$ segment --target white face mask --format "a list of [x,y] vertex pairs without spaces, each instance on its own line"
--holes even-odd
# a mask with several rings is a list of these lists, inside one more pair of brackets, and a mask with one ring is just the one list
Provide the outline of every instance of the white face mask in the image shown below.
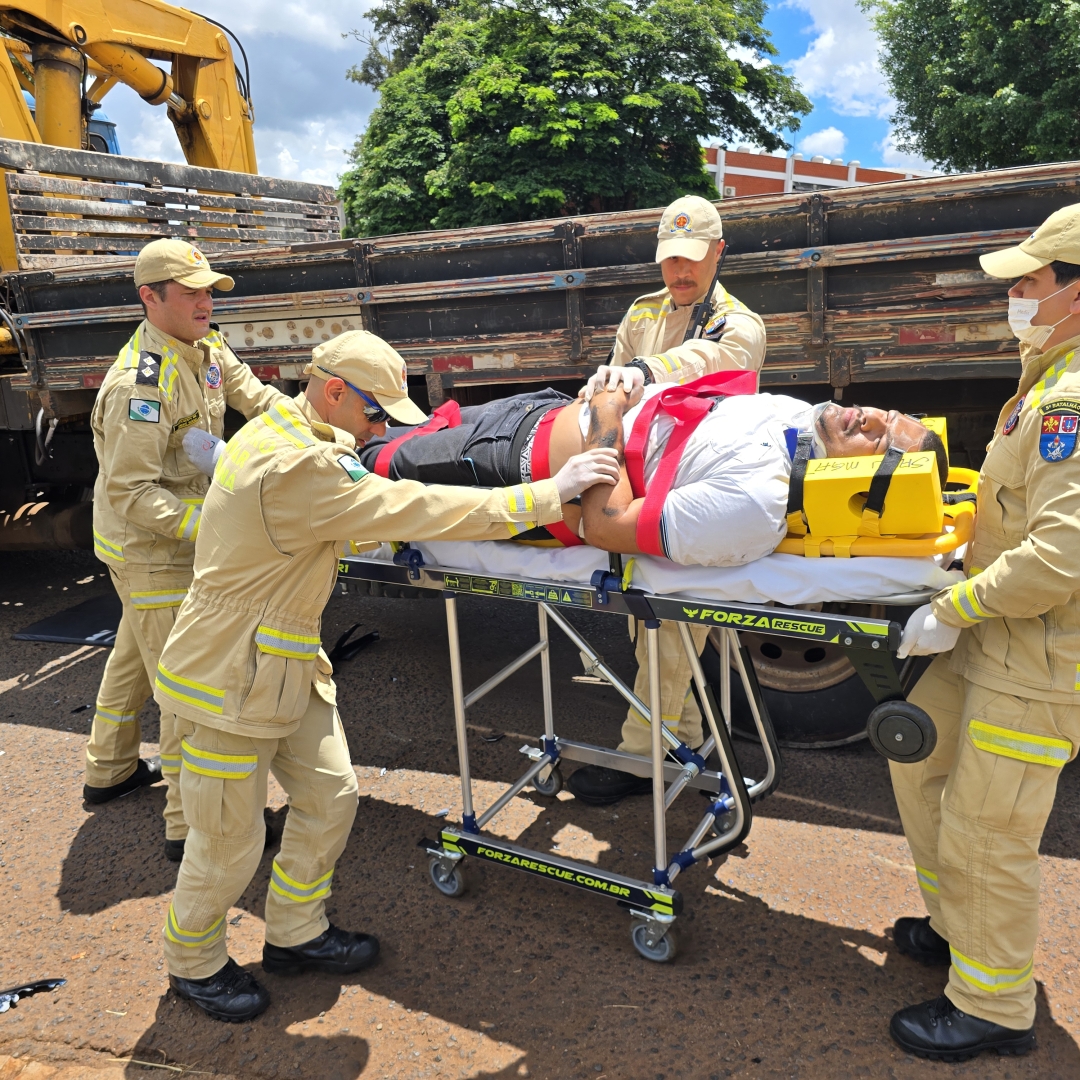
[[[1055,324],[1034,326],[1030,322],[1036,315],[1042,300],[1009,297],[1008,306],[1008,322],[1013,333],[1021,342],[1036,349],[1041,349],[1056,327],[1070,317],[1070,312]],[[1043,299],[1049,299],[1063,292],[1075,283],[1070,281],[1068,284]]]

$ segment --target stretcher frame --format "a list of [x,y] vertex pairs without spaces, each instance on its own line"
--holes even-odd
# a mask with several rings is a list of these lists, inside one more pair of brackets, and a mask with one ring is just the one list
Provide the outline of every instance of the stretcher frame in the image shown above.
[[[842,648],[878,704],[903,699],[902,677],[890,661],[900,642],[900,624],[882,619],[850,619],[833,613],[656,595],[624,586],[620,556],[611,556],[610,570],[594,572],[591,586],[489,575],[424,564],[420,551],[402,544],[393,561],[352,555],[339,561],[339,580],[345,583],[364,581],[440,591],[445,603],[462,801],[461,825],[444,825],[437,840],[420,840],[428,855],[431,880],[448,897],[464,893],[463,857],[504,865],[614,899],[632,915],[631,936],[636,949],[647,959],[662,962],[675,957],[674,922],[683,910],[683,898],[673,884],[680,873],[696,862],[723,854],[743,841],[752,824],[752,803],[771,794],[780,780],[780,756],[769,716],[747,648],[739,642],[738,632],[786,636]],[[563,758],[652,778],[654,862],[651,881],[638,879],[482,834],[483,827],[527,786],[554,797],[562,787],[559,764]],[[473,800],[465,710],[535,658],[540,659],[544,728],[539,747],[521,747],[530,762],[524,773],[478,815]],[[588,661],[586,672],[606,680],[650,725],[651,755],[646,757],[567,739],[556,734],[552,697],[549,624],[554,623]],[[464,686],[456,604],[458,595],[489,596],[536,604],[539,641],[469,693]],[[658,631],[662,620],[677,623],[707,726],[706,740],[695,753],[667,728],[649,721],[660,712]],[[636,617],[645,627],[650,690],[648,706],[614,673],[562,611],[575,608]],[[758,780],[742,777],[731,741],[731,668],[737,670],[766,760],[766,774]],[[707,811],[678,852],[668,855],[666,812],[686,789],[699,789],[712,796]],[[719,628],[722,645],[719,704],[706,680],[689,629],[692,624]],[[933,590],[859,602],[907,606],[923,603]],[[707,760],[715,752],[720,769],[708,768]]]

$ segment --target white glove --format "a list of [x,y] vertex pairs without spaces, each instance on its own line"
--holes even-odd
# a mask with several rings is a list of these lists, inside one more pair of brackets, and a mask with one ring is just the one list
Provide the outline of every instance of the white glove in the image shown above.
[[591,449],[571,457],[553,477],[559,492],[560,502],[567,503],[595,484],[602,483],[612,485],[618,484],[620,476],[618,456],[616,449],[604,447]]
[[930,655],[948,651],[955,646],[960,634],[960,628],[953,627],[938,621],[932,613],[931,604],[926,604],[916,609],[910,616],[903,630],[900,647],[896,655],[900,660],[910,656]]
[[645,381],[644,373],[637,367],[616,367],[601,365],[593,376],[588,380],[579,397],[583,396],[585,402],[589,402],[594,394],[605,390],[614,391],[619,387],[620,381],[625,392],[633,399],[635,390],[639,390],[644,387]]
[[198,469],[209,477],[213,476],[216,463],[224,449],[225,441],[208,432],[198,428],[192,427],[185,432],[182,442],[185,451],[192,462]]

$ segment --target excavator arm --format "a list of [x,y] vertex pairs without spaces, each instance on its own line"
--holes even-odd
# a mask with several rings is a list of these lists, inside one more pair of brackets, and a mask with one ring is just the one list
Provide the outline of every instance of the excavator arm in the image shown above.
[[[238,79],[227,31],[202,16],[157,0],[0,0],[0,30],[5,48],[0,49],[0,136],[75,148],[85,148],[86,119],[116,81],[130,85],[149,105],[165,105],[188,164],[254,174],[257,168],[252,131],[253,109],[245,80]],[[36,105],[32,115],[21,91],[31,92]],[[88,76],[95,78],[85,89]]]

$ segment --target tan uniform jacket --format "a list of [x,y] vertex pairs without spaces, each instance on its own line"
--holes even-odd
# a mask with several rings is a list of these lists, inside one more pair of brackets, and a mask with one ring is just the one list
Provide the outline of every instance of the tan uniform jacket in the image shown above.
[[636,357],[645,359],[655,381],[684,383],[713,372],[733,369],[760,370],[765,356],[766,334],[762,320],[717,283],[714,293],[714,309],[704,337],[682,343],[692,318],[693,306],[677,308],[666,288],[636,299],[619,326],[614,352],[610,364],[623,367]]
[[935,596],[932,611],[941,622],[970,629],[961,636],[950,660],[951,669],[974,683],[1001,692],[1046,701],[1075,702],[1080,694],[1080,505],[1080,449],[1074,449],[1080,424],[1080,340],[1078,336],[1047,352],[1025,358],[1018,392],[1003,408],[980,475],[975,535],[964,563],[970,579]]
[[311,685],[330,703],[335,699],[330,664],[320,647],[321,614],[336,580],[339,552],[344,543],[450,538],[469,540],[509,538],[519,521],[534,527],[561,520],[562,509],[554,480],[497,489],[459,488],[385,479],[365,471],[353,455],[355,444],[350,435],[323,423],[302,395],[281,400],[235,435],[221,456],[206,501],[196,551],[194,579],[162,655],[154,695],[161,707],[200,724],[256,738],[283,738],[295,730],[307,706]]
[[99,390],[91,419],[98,470],[94,494],[94,546],[97,557],[117,569],[143,573],[166,569],[184,569],[192,565],[202,502],[210,481],[189,459],[182,446],[183,433],[192,426],[223,436],[226,404],[251,417],[265,410],[281,393],[259,382],[248,366],[237,359],[214,330],[192,348],[168,337],[145,319],[119,354]]

